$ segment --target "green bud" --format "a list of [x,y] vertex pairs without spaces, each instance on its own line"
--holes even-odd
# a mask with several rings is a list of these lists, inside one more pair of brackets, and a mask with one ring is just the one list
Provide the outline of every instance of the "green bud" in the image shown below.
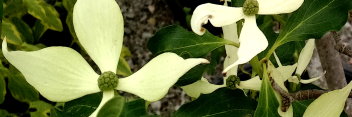
[[234,90],[235,88],[236,90],[236,85],[239,85],[240,83],[240,78],[234,75],[229,76],[226,80],[226,87],[227,87]]
[[257,14],[259,10],[259,4],[257,0],[246,0],[243,5],[243,13],[248,16],[251,16]]
[[114,72],[108,71],[109,72],[105,72],[100,75],[98,79],[98,85],[100,89],[100,90],[104,91],[105,90],[110,90],[115,88],[116,86],[117,88],[118,82],[118,78],[116,74]]

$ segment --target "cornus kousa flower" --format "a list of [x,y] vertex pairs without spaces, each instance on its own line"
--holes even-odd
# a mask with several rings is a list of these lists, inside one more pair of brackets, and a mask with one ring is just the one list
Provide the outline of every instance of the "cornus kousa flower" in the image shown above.
[[220,5],[213,4],[209,3],[203,4],[199,6],[194,10],[193,15],[191,21],[192,30],[199,35],[204,34],[205,30],[202,25],[208,23],[208,19],[212,25],[216,27],[221,27],[235,23],[240,20],[245,19],[244,24],[239,37],[240,46],[237,53],[238,57],[237,61],[233,63],[223,71],[226,72],[236,65],[245,63],[251,60],[255,56],[259,53],[266,49],[268,45],[267,39],[263,33],[258,27],[256,23],[256,14],[264,15],[273,14],[277,14],[288,13],[292,12],[296,10],[300,7],[304,0],[246,0],[243,5],[243,7],[231,7]]
[[199,59],[193,58],[185,60],[173,53],[165,53],[158,56],[153,59],[137,72],[126,78],[117,78],[116,71],[122,45],[123,37],[123,19],[120,9],[115,0],[78,0],[74,7],[73,19],[75,31],[80,42],[93,61],[97,64],[102,74],[97,74],[78,52],[66,47],[50,47],[40,50],[31,52],[19,51],[8,51],[6,39],[3,41],[2,46],[3,53],[7,60],[19,70],[24,75],[27,82],[35,88],[46,98],[55,102],[65,102],[90,94],[103,91],[103,98],[95,112],[90,116],[95,116],[103,104],[114,96],[114,89],[129,92],[149,101],[156,101],[163,97],[171,86],[185,73],[193,67],[201,63],[207,63],[207,59]]

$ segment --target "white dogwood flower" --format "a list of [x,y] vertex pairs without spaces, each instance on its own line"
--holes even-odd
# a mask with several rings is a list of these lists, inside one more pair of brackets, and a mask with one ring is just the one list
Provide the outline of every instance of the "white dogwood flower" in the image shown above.
[[102,74],[98,75],[79,53],[72,49],[67,47],[49,47],[36,51],[29,52],[21,51],[8,51],[6,39],[2,42],[2,50],[5,58],[23,74],[27,82],[40,92],[46,99],[56,102],[66,102],[86,95],[103,91],[103,98],[98,107],[90,116],[95,116],[102,106],[110,99],[114,96],[114,89],[129,92],[149,101],[155,101],[161,99],[167,92],[170,87],[184,74],[193,67],[199,64],[209,62],[205,59],[190,58],[185,60],[173,53],[165,53],[158,56],[153,59],[137,72],[125,78],[117,78],[116,74],[117,66],[121,50],[123,38],[123,18],[119,7],[115,0],[78,0],[74,7],[73,16],[73,20],[75,31],[80,42],[93,61],[97,64]]
[[247,62],[251,60],[255,56],[259,53],[266,49],[268,45],[268,41],[263,33],[258,27],[256,23],[256,14],[265,15],[272,14],[276,14],[289,13],[294,11],[298,9],[302,4],[304,0],[246,0],[242,7],[231,7],[220,5],[215,4],[207,3],[200,5],[194,10],[193,15],[191,21],[191,26],[193,31],[199,35],[205,34],[205,30],[202,25],[206,24],[209,20],[213,26],[217,27],[221,27],[232,24],[244,18],[244,24],[239,38],[240,46],[237,53],[239,57],[237,61],[232,64],[225,69],[224,70],[225,73],[233,67]]

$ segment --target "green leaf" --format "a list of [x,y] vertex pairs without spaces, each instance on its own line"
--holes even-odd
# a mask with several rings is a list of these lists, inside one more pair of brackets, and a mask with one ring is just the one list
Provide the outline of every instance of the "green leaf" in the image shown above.
[[123,46],[123,48],[122,48],[120,56],[119,61],[117,68],[117,70],[116,74],[121,75],[126,77],[132,74],[131,68],[130,67],[128,63],[125,58],[126,57],[131,57],[131,53],[127,47]]
[[210,94],[205,94],[201,95],[198,99],[189,103],[185,104],[176,112],[175,116],[178,117],[198,117],[202,116],[213,117],[228,117],[232,116],[241,117],[245,117],[252,116],[254,112],[254,110],[257,104],[256,101],[249,98],[245,96],[242,90],[231,90],[227,88],[222,88],[217,90]]
[[142,99],[137,99],[139,100],[130,101],[132,102],[127,102],[124,107],[124,109],[121,114],[120,117],[139,117],[148,115],[146,110],[146,106],[145,106],[146,104],[144,100]]
[[269,78],[267,72],[266,67],[263,67],[263,77],[260,94],[259,96],[258,105],[255,112],[254,117],[279,117],[278,111],[277,110],[279,106],[279,103],[276,97],[273,89],[269,80]]
[[279,43],[279,45],[292,41],[299,41],[306,40],[312,38],[318,39],[329,30],[338,30],[346,23],[348,14],[349,6],[352,2],[351,0],[304,0],[303,5],[295,12],[289,18],[281,33],[280,34],[276,43]]
[[77,0],[62,0],[63,5],[68,12],[71,13],[72,13],[74,5],[75,4]]
[[293,111],[294,109],[293,114],[293,116],[296,117],[302,117],[305,111],[309,104],[313,102],[313,100],[304,100],[302,101],[295,101],[292,103]]
[[4,19],[2,23],[2,29],[1,38],[4,39],[6,37],[8,43],[10,43],[16,45],[20,45],[22,42],[22,36],[20,32],[18,31],[16,27],[10,20]]
[[33,101],[35,102],[30,102],[30,106],[29,109],[31,117],[49,117],[50,111],[52,107],[53,109],[53,106],[52,105],[42,101]]
[[8,88],[12,96],[17,100],[23,102],[29,102],[39,100],[39,95],[38,91],[27,82],[22,74],[16,69],[12,66],[10,68],[10,73],[8,79]]
[[97,117],[119,117],[122,112],[123,108],[124,110],[125,99],[123,97],[119,96],[116,96],[114,97],[104,104],[104,105],[100,110],[98,113]]
[[4,6],[3,11],[6,11],[4,12],[3,13],[3,17],[11,18],[12,17],[20,17],[24,15],[25,13],[26,15],[26,9],[23,3],[23,0],[5,0],[3,6]]
[[60,113],[57,115],[65,115],[71,117],[87,117],[93,113],[97,108],[102,98],[102,92],[97,93],[88,95],[82,97],[65,103],[63,108],[61,112],[59,109],[56,113]]
[[[6,93],[6,86],[5,77],[6,77],[8,73],[8,69],[3,66],[2,63],[1,58],[0,61],[0,104],[2,104],[4,102]],[[0,54],[2,54],[1,52]]]
[[6,87],[5,78],[2,74],[4,73],[0,70],[0,104],[2,104],[4,102],[6,93]]
[[120,57],[119,60],[117,68],[117,70],[116,74],[121,75],[126,77],[132,74],[131,68],[130,67],[128,63],[124,58]]
[[32,15],[34,17],[40,20],[42,24],[50,29],[57,31],[62,31],[63,29],[63,27],[61,21],[59,17],[59,14],[54,7],[48,4],[43,0],[24,0],[24,2],[28,9],[28,13]]
[[211,34],[212,33],[206,32],[204,35],[200,36],[192,32],[188,31],[180,26],[176,25],[172,25],[172,26],[165,27],[158,31],[149,41],[147,46],[150,51],[155,55],[157,55],[166,52],[172,52],[177,54],[185,58],[202,57],[206,55],[210,52],[218,48],[227,44],[234,44],[233,42],[223,39],[220,38]]
[[69,12],[66,18],[66,23],[69,29],[70,33],[74,40],[74,41],[78,42],[78,38],[75,32],[73,24],[73,15],[72,11],[70,12]]
[[14,114],[12,114],[7,111],[7,110],[0,109],[0,117],[18,117]]
[[11,20],[18,30],[19,34],[20,32],[23,40],[24,41],[28,43],[33,43],[34,41],[32,30],[28,25],[27,23],[20,19],[16,17],[12,18],[11,19]]
[[37,20],[34,25],[33,28],[33,35],[35,42],[39,41],[39,40],[46,31],[48,28],[42,24],[40,20]]

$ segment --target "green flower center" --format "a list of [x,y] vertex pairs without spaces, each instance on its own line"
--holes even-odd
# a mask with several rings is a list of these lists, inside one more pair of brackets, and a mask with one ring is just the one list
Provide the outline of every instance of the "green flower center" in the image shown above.
[[243,5],[243,13],[248,16],[251,16],[257,14],[259,10],[259,4],[257,0],[246,0]]
[[231,89],[236,89],[236,85],[239,85],[240,83],[240,78],[234,75],[229,76],[226,80],[226,87],[230,88]]
[[100,89],[100,90],[104,91],[106,90],[110,90],[116,88],[118,84],[118,80],[119,80],[117,76],[114,72],[108,71],[109,72],[105,72],[100,75],[98,79],[98,85]]

